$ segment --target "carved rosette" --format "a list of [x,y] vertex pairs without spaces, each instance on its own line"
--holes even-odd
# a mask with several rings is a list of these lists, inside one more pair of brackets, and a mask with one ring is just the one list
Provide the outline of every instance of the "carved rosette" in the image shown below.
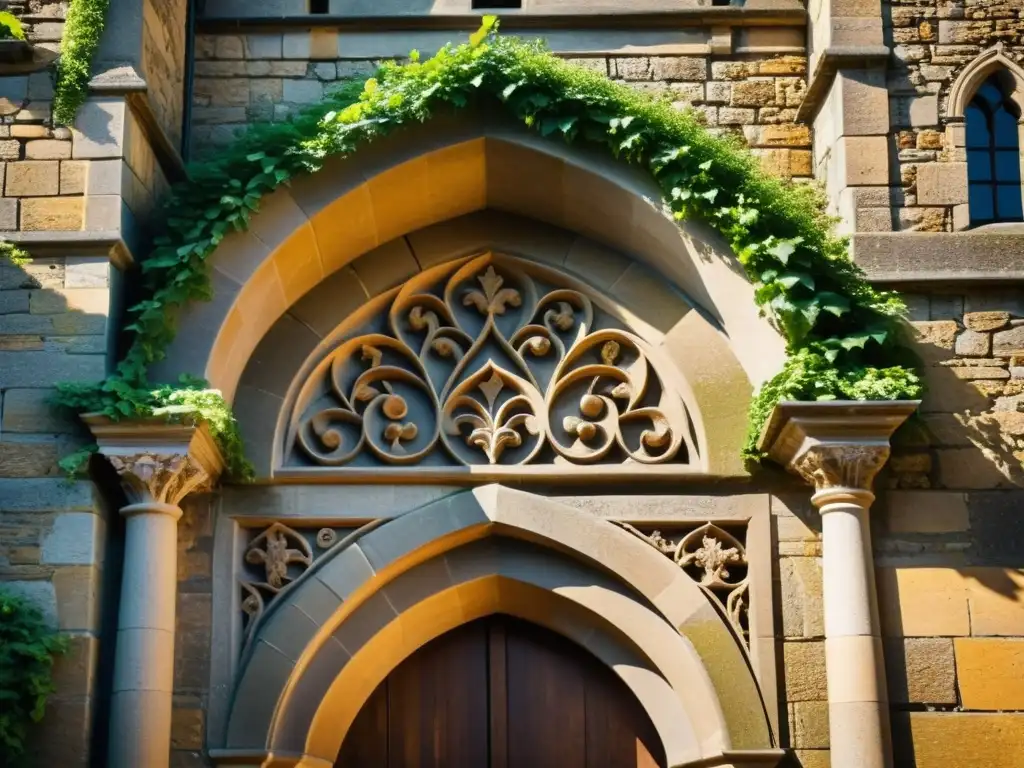
[[700,586],[729,621],[742,642],[749,647],[749,584],[747,555],[744,544],[739,535],[709,522],[689,530],[676,531],[667,536],[658,530],[645,532],[621,521],[618,525],[649,544],[658,551],[670,558],[692,579]]
[[432,270],[401,287],[386,314],[361,325],[360,335],[345,336],[313,369],[313,375],[296,397],[287,438],[286,465],[335,467],[410,466],[440,467],[626,464],[692,464],[697,458],[687,411],[658,352],[581,292],[557,283],[571,279],[509,257],[486,254]]
[[134,455],[109,455],[108,460],[120,477],[123,488],[131,504],[155,503],[176,506],[190,493],[208,491],[214,480],[206,468],[186,454],[139,453]]

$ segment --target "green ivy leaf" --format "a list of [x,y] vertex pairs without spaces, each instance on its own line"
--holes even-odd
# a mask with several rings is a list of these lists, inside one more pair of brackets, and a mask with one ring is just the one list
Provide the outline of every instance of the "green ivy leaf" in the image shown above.
[[817,299],[822,310],[827,311],[838,317],[841,316],[850,310],[850,302],[848,298],[833,292],[826,291],[818,294]]

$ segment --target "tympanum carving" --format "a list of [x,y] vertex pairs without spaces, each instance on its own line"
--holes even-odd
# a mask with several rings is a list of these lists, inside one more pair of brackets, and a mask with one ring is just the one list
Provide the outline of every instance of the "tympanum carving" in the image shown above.
[[738,536],[709,521],[689,531],[683,530],[674,532],[667,536],[658,530],[644,532],[626,523],[618,524],[673,560],[716,601],[744,642],[749,645],[749,591],[748,564],[745,546]]
[[398,290],[386,311],[367,321],[359,331],[345,336],[318,362],[296,400],[285,449],[286,465],[347,468],[380,466],[463,467],[507,467],[537,465],[688,465],[696,460],[688,413],[659,352],[572,285],[571,279],[512,258],[486,254],[427,271]]

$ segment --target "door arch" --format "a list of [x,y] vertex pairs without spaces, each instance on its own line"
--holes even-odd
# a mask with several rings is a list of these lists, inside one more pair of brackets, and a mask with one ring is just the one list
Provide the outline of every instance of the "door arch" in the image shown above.
[[538,625],[497,614],[465,624],[426,644],[391,672],[370,697],[348,731],[335,764],[336,768],[439,768],[456,765],[503,768],[660,768],[666,765],[663,749],[653,724],[627,686],[612,671],[582,647]]

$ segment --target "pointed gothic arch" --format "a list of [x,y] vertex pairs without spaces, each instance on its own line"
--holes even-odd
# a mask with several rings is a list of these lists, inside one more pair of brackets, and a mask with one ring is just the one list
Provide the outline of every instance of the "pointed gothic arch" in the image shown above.
[[947,114],[949,118],[963,119],[967,108],[979,87],[994,73],[1001,70],[1007,72],[1013,82],[1013,89],[1008,95],[1024,112],[1024,69],[1006,54],[1003,45],[1000,43],[984,51],[966,65],[957,77],[950,88],[948,100]]
[[584,646],[617,673],[646,711],[661,738],[669,765],[740,764],[774,766],[783,753],[775,747],[758,686],[738,640],[697,585],[649,545],[616,526],[541,497],[497,486],[487,486],[441,499],[341,543],[284,592],[257,624],[234,691],[225,744],[213,757],[292,766],[330,766],[350,725],[377,685],[412,652],[451,629],[492,613],[505,613],[544,626]]

